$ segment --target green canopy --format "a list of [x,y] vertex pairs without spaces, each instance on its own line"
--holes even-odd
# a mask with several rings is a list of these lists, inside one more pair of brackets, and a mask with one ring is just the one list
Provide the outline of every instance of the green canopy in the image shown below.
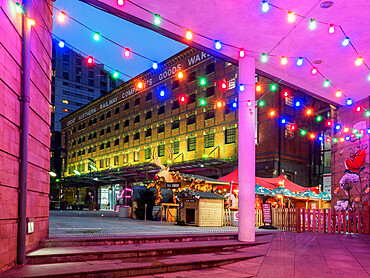
[[271,191],[271,195],[273,196],[280,195],[287,197],[297,197],[297,194],[296,194],[289,190],[283,187],[279,187],[275,188],[275,189]]
[[255,194],[258,195],[266,195],[271,196],[271,192],[270,190],[263,187],[258,184],[256,184],[255,187]]
[[331,195],[329,193],[325,192],[321,192],[318,196],[323,200],[331,200]]
[[302,192],[297,195],[298,197],[315,198],[319,199],[320,197],[319,195],[309,190]]

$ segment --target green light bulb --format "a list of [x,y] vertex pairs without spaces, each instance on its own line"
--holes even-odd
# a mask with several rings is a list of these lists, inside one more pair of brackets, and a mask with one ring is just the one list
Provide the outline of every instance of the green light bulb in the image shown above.
[[335,137],[333,140],[334,143],[337,143],[338,141],[337,137],[336,139]]
[[200,81],[200,85],[203,86],[207,84],[205,83],[207,83],[205,78],[201,78]]
[[206,104],[206,100],[204,99],[200,99],[200,104],[201,106],[205,106]]
[[261,61],[262,63],[266,63],[268,59],[267,54],[263,53],[261,57]]
[[308,133],[304,130],[301,130],[301,135],[303,136],[307,134]]
[[113,78],[115,78],[115,79],[119,77],[119,73],[120,72],[116,71],[113,73]]
[[370,117],[370,111],[366,111],[365,115],[366,117]]
[[317,116],[316,120],[319,122],[322,121],[322,116]]
[[328,87],[330,85],[330,81],[327,79],[326,79],[323,85],[324,87]]
[[266,104],[265,103],[264,101],[259,101],[259,106],[262,107]]
[[94,40],[97,41],[101,40],[100,39],[100,33],[96,32],[95,32],[94,36]]
[[277,85],[276,84],[272,84],[271,87],[271,91],[276,91],[277,89]]
[[161,20],[160,15],[156,14],[154,18],[154,24],[158,26],[159,25],[161,24]]

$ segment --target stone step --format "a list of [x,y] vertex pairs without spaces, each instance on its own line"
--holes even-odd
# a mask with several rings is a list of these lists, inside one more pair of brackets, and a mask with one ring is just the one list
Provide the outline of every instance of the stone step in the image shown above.
[[262,244],[265,242],[255,242],[251,243],[238,241],[234,239],[234,240],[197,241],[187,242],[151,243],[139,244],[117,245],[84,246],[74,247],[56,247],[42,248],[27,254],[27,264],[40,264],[45,263],[68,262],[120,259],[127,261],[134,259],[146,257],[169,256],[184,254],[194,254],[215,252],[219,252],[238,249]]
[[222,252],[202,254],[195,254],[181,255],[157,258],[148,258],[144,261],[140,261],[124,262],[120,259],[110,260],[96,260],[81,262],[70,262],[30,265],[18,266],[6,272],[2,273],[4,278],[23,277],[97,277],[126,277],[182,271],[205,268],[215,267],[240,261],[259,257],[264,255],[266,251],[246,252],[242,252],[238,250],[228,252]]
[[[113,237],[101,237],[79,238],[55,238],[45,239],[40,241],[40,248],[57,247],[87,246],[106,245],[125,245],[132,244],[155,243],[181,242],[200,241],[227,240],[231,240],[239,238],[238,237],[237,233],[210,233],[204,234],[184,234],[162,235],[139,235],[135,236]],[[260,233],[256,233],[256,237],[262,236],[270,234],[261,232]]]

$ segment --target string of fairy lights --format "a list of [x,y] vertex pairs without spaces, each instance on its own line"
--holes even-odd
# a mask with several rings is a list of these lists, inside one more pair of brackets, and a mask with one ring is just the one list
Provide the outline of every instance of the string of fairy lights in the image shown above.
[[[186,30],[185,37],[188,40],[192,40],[194,35],[213,41],[216,50],[220,50],[223,45],[239,50],[239,58],[245,57],[247,52],[261,55],[261,62],[266,63],[269,57],[280,58],[283,66],[287,64],[290,59],[297,59],[296,66],[302,66],[305,60],[312,68],[311,73],[314,75],[319,74],[324,80],[323,87],[333,86],[336,90],[336,97],[346,97],[346,104],[350,106],[354,105],[353,100],[345,95],[326,78],[321,71],[319,71],[307,57],[294,57],[274,55],[269,53],[262,53],[234,46],[233,45],[210,38],[199,33],[193,32],[189,29],[148,10],[130,0],[117,0],[117,5],[122,6],[129,3],[153,15],[153,24],[159,26],[163,20],[183,29]],[[336,143],[341,142],[355,140],[362,137],[366,134],[370,134],[370,128],[358,130],[354,128],[350,128],[338,123],[334,124],[330,119],[326,119],[322,116],[314,112],[312,108],[306,106],[299,100],[293,98],[293,107],[298,108],[303,107],[307,117],[315,116],[317,122],[325,122],[326,128],[333,128],[336,133],[342,131],[343,137],[325,137],[298,127],[294,122],[288,122],[287,116],[279,115],[272,108],[267,114],[272,118],[279,117],[280,124],[285,125],[289,123],[289,129],[293,132],[298,130],[302,136],[308,135],[309,139]],[[262,11],[266,13],[272,7],[287,13],[288,17],[288,22],[294,22],[296,17],[300,17],[309,20],[309,29],[314,30],[318,24],[325,24],[329,27],[328,31],[330,35],[335,32],[335,28],[339,28],[345,36],[342,45],[345,46],[350,45],[359,57],[355,63],[357,66],[364,65],[370,70],[363,57],[359,55],[351,40],[346,34],[341,26],[336,24],[328,23],[303,16],[270,3],[266,0],[262,0]],[[77,23],[92,32],[93,38],[97,42],[104,39],[119,47],[123,50],[123,57],[128,58],[132,55],[136,55],[151,62],[154,70],[159,69],[159,63],[155,60],[132,50],[103,35],[90,27],[55,7],[51,5],[54,9],[58,11],[57,20],[62,23],[69,19]],[[60,38],[51,33],[58,42],[59,47],[63,48],[66,45],[73,49],[77,49]],[[99,60],[80,51],[79,52],[84,54],[87,64],[92,65]],[[228,85],[227,80],[216,81],[222,90],[228,90]],[[189,97],[185,94],[180,93],[178,98],[180,103],[187,103]],[[370,118],[370,111],[361,106],[356,106],[355,111],[358,112],[365,110],[365,116]],[[200,86],[206,86],[210,80],[203,77],[198,77]],[[111,77],[118,78],[120,73],[132,79],[132,77],[115,69]],[[275,92],[278,88],[279,82],[271,84],[268,92]],[[225,106],[225,102],[219,101],[215,101],[214,108],[221,108]],[[23,7],[17,2],[15,4],[17,13],[24,13]],[[266,106],[263,96],[255,103],[260,107]],[[237,108],[237,98],[227,103],[233,108]],[[138,89],[143,89],[145,85],[140,79],[136,84]],[[25,14],[28,20],[29,26],[34,26],[36,22]],[[181,71],[176,74],[179,80],[184,79],[184,73]],[[206,99],[197,99],[202,107],[206,105]],[[239,84],[239,92],[245,91],[245,84]],[[291,97],[289,92],[284,90],[282,97]],[[163,98],[167,92],[160,90],[159,96]],[[256,91],[260,92],[262,89],[261,85],[256,84]],[[44,28],[48,33],[50,31]]]

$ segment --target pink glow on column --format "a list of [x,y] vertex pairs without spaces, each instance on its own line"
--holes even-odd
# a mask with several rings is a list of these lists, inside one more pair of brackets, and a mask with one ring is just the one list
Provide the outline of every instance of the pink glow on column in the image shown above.
[[[255,119],[256,115],[255,110],[255,58],[247,56],[244,58],[239,60],[239,84],[245,84],[245,92],[239,92],[239,103],[238,142],[239,146],[238,153],[239,181],[239,218],[238,239],[241,241],[255,241]],[[252,105],[248,107],[248,102],[252,103]]]

